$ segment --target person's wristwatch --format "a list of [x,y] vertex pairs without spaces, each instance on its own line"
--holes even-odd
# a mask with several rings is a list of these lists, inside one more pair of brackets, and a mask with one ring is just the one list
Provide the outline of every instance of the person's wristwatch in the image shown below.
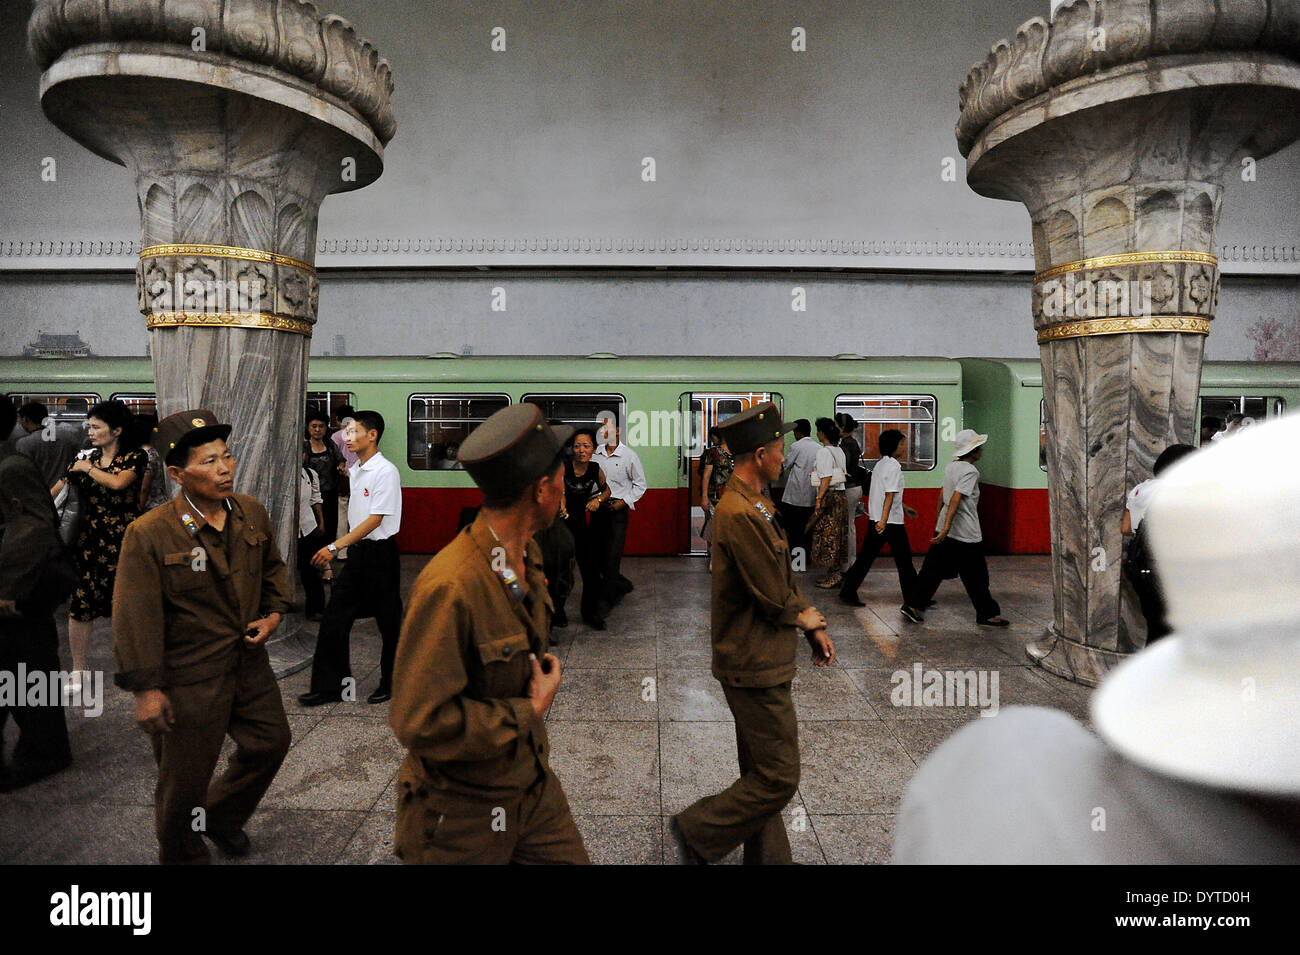
[[332,542],[327,545],[327,549],[329,550],[331,554],[337,554],[338,550],[336,544]]

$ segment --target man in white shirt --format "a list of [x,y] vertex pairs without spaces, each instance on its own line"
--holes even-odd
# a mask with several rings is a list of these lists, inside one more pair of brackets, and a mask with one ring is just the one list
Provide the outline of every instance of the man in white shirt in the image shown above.
[[905,516],[915,518],[918,512],[903,503],[905,480],[898,456],[902,454],[906,436],[898,429],[886,429],[878,437],[878,447],[881,455],[872,472],[868,495],[868,515],[870,522],[864,544],[844,577],[839,593],[840,601],[853,606],[866,606],[856,594],[883,546],[888,542],[896,565],[903,601],[907,600],[917,578],[904,521]]
[[610,496],[596,513],[600,519],[599,539],[605,547],[602,578],[604,587],[603,602],[610,609],[625,595],[634,589],[632,582],[621,574],[620,570],[630,512],[645,493],[647,484],[644,468],[636,452],[619,441],[620,431],[615,421],[607,419],[600,430],[606,442],[593,456],[592,460],[599,464],[610,490]]
[[811,422],[802,418],[796,421],[794,427],[795,440],[786,454],[782,469],[788,478],[782,493],[779,509],[791,548],[800,547],[807,553],[809,548],[807,525],[813,513],[816,495],[810,480],[820,446],[811,436]]
[[[346,468],[349,472],[358,462],[358,455],[351,450],[346,439],[347,428],[354,420],[354,408],[348,403],[336,409],[340,426],[329,438],[341,453]],[[340,480],[337,506],[339,510],[337,528],[341,534],[345,534],[350,530],[349,511],[350,492],[347,480]],[[338,556],[344,559],[349,555],[345,552]]]
[[339,549],[349,547],[349,557],[341,574],[336,575],[315,650],[310,692],[298,697],[304,707],[355,699],[355,685],[350,672],[349,645],[351,627],[358,617],[375,616],[382,639],[380,686],[366,699],[371,705],[386,702],[391,696],[392,674],[402,616],[399,555],[394,537],[400,531],[402,502],[398,469],[379,452],[378,445],[384,430],[383,416],[375,411],[358,411],[346,431],[346,439],[359,461],[350,471],[351,491],[348,514],[351,531],[317,551],[312,560],[313,567],[326,568]]

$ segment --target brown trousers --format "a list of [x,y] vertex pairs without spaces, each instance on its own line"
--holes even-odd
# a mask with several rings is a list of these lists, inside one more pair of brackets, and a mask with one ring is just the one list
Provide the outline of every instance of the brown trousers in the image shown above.
[[[205,862],[210,858],[201,832],[232,833],[243,828],[270,785],[288,751],[291,738],[280,691],[266,653],[243,650],[240,665],[230,673],[195,684],[167,688],[176,723],[170,733],[157,734],[151,739],[159,773],[155,792],[156,826],[162,864]],[[216,780],[212,779],[226,734],[237,743],[225,772]]]
[[677,817],[686,841],[709,862],[719,861],[738,846],[744,846],[743,864],[791,864],[792,857],[782,812],[797,791],[800,768],[796,718],[789,682],[768,688],[722,687],[735,721],[741,778],[723,792],[697,801]]
[[395,837],[395,854],[407,864],[465,864],[478,865],[591,864],[558,778],[549,770],[519,798],[482,801],[429,788],[403,765],[400,775]]

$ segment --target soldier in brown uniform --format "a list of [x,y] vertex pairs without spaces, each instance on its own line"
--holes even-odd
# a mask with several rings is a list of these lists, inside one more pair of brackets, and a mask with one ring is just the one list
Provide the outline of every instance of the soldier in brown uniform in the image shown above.
[[552,608],[535,533],[551,524],[563,498],[563,450],[574,430],[567,426],[550,427],[536,406],[518,403],[495,413],[463,442],[458,457],[483,492],[483,506],[475,521],[434,557],[415,582],[399,641],[388,721],[408,753],[399,773],[395,853],[407,863],[585,863],[590,862],[561,786],[549,767],[549,745],[543,718],[560,684],[560,661],[548,651]]
[[798,642],[796,628],[805,632],[817,666],[829,666],[836,654],[821,613],[806,603],[794,578],[789,545],[774,504],[763,488],[779,478],[784,457],[782,436],[789,431],[772,402],[766,402],[728,420],[718,427],[736,463],[715,515],[712,567],[711,621],[714,675],[720,682],[735,721],[741,778],[724,792],[700,800],[672,819],[669,825],[680,855],[689,863],[714,863],[742,844],[745,864],[788,864],[793,860],[781,813],[798,788],[799,758],[796,717],[791,695]]
[[[290,606],[289,580],[264,507],[252,497],[233,493],[235,462],[225,443],[231,427],[217,423],[209,410],[191,410],[168,416],[157,427],[153,446],[163,453],[169,476],[182,488],[176,498],[135,520],[126,531],[121,550],[113,602],[117,685],[134,693],[137,725],[150,735],[159,769],[155,798],[157,832],[162,863],[207,863],[210,855],[198,833],[202,832],[227,855],[245,856],[250,846],[243,828],[274,777],[290,746],[290,733],[279,690],[264,644]],[[223,776],[211,780],[227,733],[238,746]]]

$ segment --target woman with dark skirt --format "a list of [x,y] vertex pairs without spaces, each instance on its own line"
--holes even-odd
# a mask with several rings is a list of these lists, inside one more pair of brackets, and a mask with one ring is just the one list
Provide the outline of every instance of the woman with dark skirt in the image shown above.
[[311,412],[307,419],[307,437],[305,443],[306,465],[316,473],[319,480],[323,522],[320,531],[327,542],[337,538],[339,496],[342,477],[346,474],[343,457],[336,445],[327,435],[328,415],[318,412]]
[[[595,433],[590,430],[580,430],[573,437],[573,457],[565,462],[565,498],[563,506],[564,519],[574,538],[577,561],[583,582],[581,613],[583,621],[594,629],[605,630],[605,617],[609,609],[601,599],[604,587],[600,556],[604,553],[605,543],[600,529],[604,524],[590,520],[611,493],[599,464],[591,460],[595,449]],[[557,605],[556,615],[563,619],[563,607]]]

